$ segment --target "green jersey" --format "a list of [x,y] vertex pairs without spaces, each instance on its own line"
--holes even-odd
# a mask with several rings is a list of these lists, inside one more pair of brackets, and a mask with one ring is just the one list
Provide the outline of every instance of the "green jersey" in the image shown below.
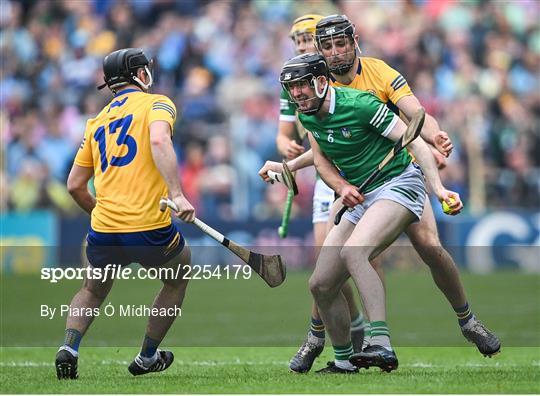
[[[298,114],[299,119],[305,129],[311,132],[321,150],[326,156],[340,171],[342,175],[349,183],[359,186],[374,170],[393,147],[395,143],[386,137],[394,127],[399,117],[392,112],[379,98],[369,92],[346,88],[330,87],[328,94],[330,98],[330,112],[322,120],[313,115]],[[402,173],[409,164],[412,158],[407,151],[403,149],[382,171],[378,178],[368,186],[365,192],[369,192],[380,186],[386,181]]]

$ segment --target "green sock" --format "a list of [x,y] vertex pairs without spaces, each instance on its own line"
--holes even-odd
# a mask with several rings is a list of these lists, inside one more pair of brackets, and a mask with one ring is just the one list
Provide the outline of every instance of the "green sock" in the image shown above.
[[358,314],[351,322],[351,331],[353,331],[358,330],[363,328],[365,329],[367,322],[365,319],[365,318],[362,313],[358,313]]
[[382,346],[388,349],[391,349],[390,340],[390,335],[387,323],[384,321],[375,321],[371,323],[371,334],[370,345],[377,345]]
[[349,342],[349,343],[343,346],[333,346],[335,356],[335,360],[344,361],[348,361],[348,359],[352,356],[353,352],[352,342]]

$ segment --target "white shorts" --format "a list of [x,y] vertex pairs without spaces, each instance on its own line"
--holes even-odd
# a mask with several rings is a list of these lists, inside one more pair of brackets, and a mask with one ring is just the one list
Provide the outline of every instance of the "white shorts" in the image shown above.
[[330,214],[330,210],[333,203],[335,199],[335,195],[333,190],[325,184],[322,179],[318,178],[316,182],[314,190],[313,203],[313,213],[312,222],[315,223],[327,222],[329,218]]
[[379,200],[390,200],[398,203],[411,211],[417,218],[415,222],[419,221],[423,212],[426,195],[426,189],[423,174],[419,166],[412,162],[403,173],[388,181],[376,189],[364,195],[365,199],[363,203],[344,213],[343,217],[354,224],[357,224],[367,209],[375,202]]

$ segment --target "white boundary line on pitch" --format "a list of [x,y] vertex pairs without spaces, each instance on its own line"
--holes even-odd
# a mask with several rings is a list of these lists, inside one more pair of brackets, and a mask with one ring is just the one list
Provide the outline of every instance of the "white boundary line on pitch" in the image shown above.
[[[175,360],[175,363],[184,366],[225,366],[229,365],[234,366],[249,366],[270,365],[286,367],[289,363],[288,361],[243,361],[239,359],[222,361],[201,360],[203,361],[191,361]],[[0,367],[53,367],[55,363],[49,362],[27,361],[14,361],[0,362]],[[489,363],[479,363],[467,362],[467,363],[455,365],[456,368],[462,367],[475,368],[479,368],[484,367],[488,368],[499,367],[523,367],[523,365],[499,362]],[[448,365],[443,365],[421,362],[415,362],[413,363],[399,365],[403,368],[428,368],[426,369],[448,368]],[[90,366],[98,364],[101,365],[129,365],[131,361],[123,360],[110,360],[106,359],[95,363],[87,364]],[[540,367],[540,361],[534,360],[530,363],[532,367]]]

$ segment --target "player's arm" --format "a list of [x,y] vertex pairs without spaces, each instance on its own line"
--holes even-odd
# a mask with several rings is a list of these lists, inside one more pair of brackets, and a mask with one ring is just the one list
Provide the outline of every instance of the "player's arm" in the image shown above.
[[[422,139],[416,139],[408,145],[408,147],[421,167],[431,188],[432,192],[436,195],[441,202],[445,200],[452,210],[452,214],[457,214],[463,206],[458,194],[446,189],[442,184],[434,159],[426,142]],[[398,119],[395,125],[386,137],[396,142],[403,134],[405,132],[406,126],[404,122]]]
[[[292,172],[314,165],[313,158],[313,153],[311,149],[298,157],[287,162],[289,168]],[[283,166],[281,162],[271,161],[266,161],[262,168],[258,172],[259,176],[266,182],[272,181],[268,175],[268,171],[272,171],[278,173],[283,173]]]
[[165,121],[157,120],[150,123],[150,144],[153,159],[168,188],[170,197],[176,204],[179,209],[178,213],[178,217],[187,222],[192,222],[195,217],[195,212],[193,207],[185,197],[181,187],[177,172],[177,159],[172,142],[171,135],[171,126]]
[[69,193],[80,207],[90,215],[97,202],[88,189],[88,182],[94,174],[94,160],[91,147],[91,141],[93,140],[90,132],[93,128],[87,124],[83,139],[75,157],[74,162],[67,181],[67,188]]
[[74,163],[67,180],[67,187],[68,191],[78,205],[86,212],[90,215],[96,204],[96,200],[90,193],[88,190],[88,182],[94,174],[93,167],[81,166]]
[[332,188],[336,193],[342,197],[344,205],[351,207],[361,204],[364,200],[363,195],[358,192],[356,187],[343,178],[340,174],[338,170],[334,165],[324,154],[313,136],[309,132],[308,136],[313,154],[314,164],[320,176],[326,184]]
[[297,157],[302,154],[305,150],[303,146],[299,144],[295,141],[296,130],[296,126],[295,122],[280,119],[279,123],[278,132],[276,139],[276,143],[278,151],[282,156],[288,159],[292,159]]
[[313,151],[314,150],[310,149],[301,155],[293,159],[288,161],[287,164],[289,168],[291,171],[295,171],[314,165],[314,156]]
[[[453,145],[447,133],[440,130],[440,126],[434,117],[426,113],[424,124],[421,132],[421,136],[424,140],[432,145],[442,154],[446,157],[448,157],[453,149]],[[422,107],[418,99],[413,95],[409,95],[401,98],[397,101],[396,105],[409,121],[417,111]]]

